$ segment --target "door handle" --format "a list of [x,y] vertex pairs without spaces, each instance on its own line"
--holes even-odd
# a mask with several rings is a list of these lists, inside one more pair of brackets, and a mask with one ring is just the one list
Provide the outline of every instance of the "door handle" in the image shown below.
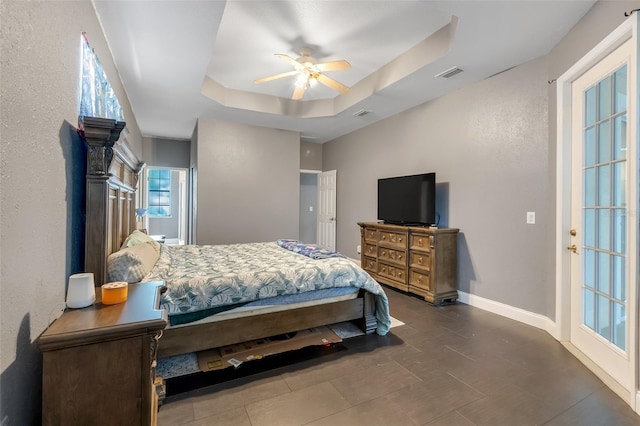
[[577,246],[574,244],[571,245],[566,248],[573,253],[575,254],[579,253],[577,251]]
[[328,220],[332,221],[335,221],[337,219],[333,217]]

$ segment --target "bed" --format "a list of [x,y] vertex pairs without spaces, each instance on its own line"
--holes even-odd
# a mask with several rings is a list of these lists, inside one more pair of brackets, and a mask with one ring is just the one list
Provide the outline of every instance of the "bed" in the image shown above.
[[[157,352],[160,358],[189,353],[346,321],[355,321],[363,332],[385,334],[390,323],[386,296],[380,286],[358,266],[338,253],[316,253],[316,257],[303,253],[305,245],[294,248],[299,242],[287,240],[223,247],[233,251],[232,257],[243,257],[251,263],[262,265],[262,273],[236,269],[237,264],[219,265],[224,256],[221,246],[197,246],[173,247],[147,241],[136,228],[136,188],[139,175],[144,166],[119,137],[125,124],[114,120],[84,117],[78,131],[87,144],[85,271],[94,273],[96,285],[101,285],[111,279],[120,278],[129,282],[163,280],[168,289],[161,301],[173,323],[165,330]],[[271,298],[313,293],[328,288],[353,289],[340,294],[282,304]],[[135,267],[128,266],[127,276],[107,273],[115,257],[128,257],[135,260]],[[233,283],[222,290],[207,290],[202,283],[209,281],[212,274],[233,276]],[[266,286],[264,281],[253,287],[244,285],[258,274],[271,273],[272,286]],[[207,307],[193,305],[206,299],[218,301]],[[239,293],[230,292],[239,282],[243,286]],[[273,279],[276,275],[287,278],[284,283]],[[266,306],[255,306],[250,304],[266,300]],[[313,270],[317,272],[313,279],[306,275]],[[302,272],[297,271],[292,265],[300,266]],[[267,258],[262,258],[260,252],[266,253]]]

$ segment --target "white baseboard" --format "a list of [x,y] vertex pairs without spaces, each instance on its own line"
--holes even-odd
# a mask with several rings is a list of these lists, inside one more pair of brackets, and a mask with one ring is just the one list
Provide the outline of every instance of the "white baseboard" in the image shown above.
[[361,262],[360,259],[356,259],[348,257],[347,259],[351,261],[356,264],[356,265],[361,266]]
[[553,337],[557,339],[556,334],[556,327],[555,322],[543,315],[534,313],[518,308],[458,290],[458,300],[463,303],[500,315],[549,332]]

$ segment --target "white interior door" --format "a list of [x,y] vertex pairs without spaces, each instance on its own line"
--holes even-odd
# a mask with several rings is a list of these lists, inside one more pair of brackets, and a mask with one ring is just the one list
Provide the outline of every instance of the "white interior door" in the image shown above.
[[632,52],[633,41],[629,40],[589,69],[572,83],[571,142],[571,224],[569,249],[572,253],[570,262],[571,288],[570,342],[615,381],[631,401],[635,388],[635,348],[637,344],[636,322],[637,234],[637,171],[635,133],[635,79],[636,72]]
[[327,248],[331,250],[335,250],[336,236],[336,184],[337,170],[320,173],[318,176],[318,218],[317,237],[318,245]]

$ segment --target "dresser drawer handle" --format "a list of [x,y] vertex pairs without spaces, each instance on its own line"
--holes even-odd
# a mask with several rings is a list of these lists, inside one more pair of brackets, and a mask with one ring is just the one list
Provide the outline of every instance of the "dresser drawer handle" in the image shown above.
[[422,264],[423,260],[421,256],[419,256],[418,259],[418,264]]

